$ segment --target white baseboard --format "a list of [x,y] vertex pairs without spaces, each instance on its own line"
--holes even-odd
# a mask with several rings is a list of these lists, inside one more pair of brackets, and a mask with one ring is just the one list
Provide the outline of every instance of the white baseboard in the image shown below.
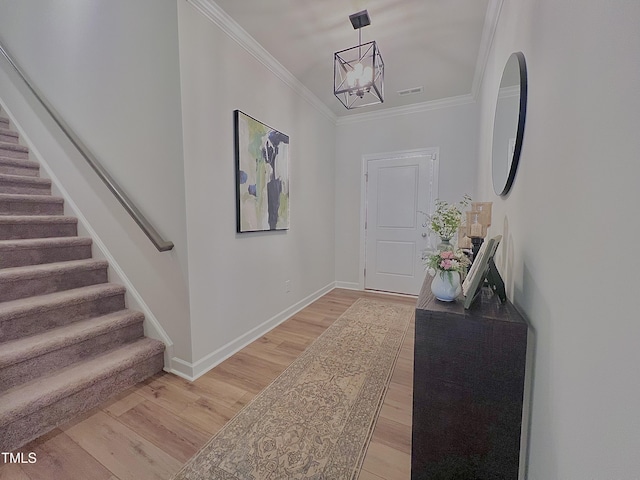
[[350,282],[336,281],[335,284],[335,288],[347,289],[352,290],[362,290],[358,282]]
[[406,297],[411,298],[417,298],[417,295],[391,292],[382,291],[378,290],[368,290],[363,288],[359,283],[355,282],[347,282],[335,281],[335,288],[347,289],[350,290],[365,291],[383,295],[398,296]]
[[170,364],[172,368],[168,370],[165,367],[165,371],[176,375],[189,381],[194,381],[195,379],[193,376],[193,366],[192,364],[174,356],[171,360]]
[[304,308],[336,287],[334,281],[267,320],[261,324],[201,359],[193,363],[190,363],[176,357],[172,357],[170,372],[190,381],[195,380],[243,348],[264,335],[277,326]]

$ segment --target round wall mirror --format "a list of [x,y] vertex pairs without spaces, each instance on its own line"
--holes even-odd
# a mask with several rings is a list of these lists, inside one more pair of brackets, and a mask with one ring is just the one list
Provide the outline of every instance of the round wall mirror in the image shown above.
[[494,189],[497,195],[506,195],[512,187],[519,161],[522,144],[526,113],[527,95],[527,75],[525,59],[522,52],[515,52],[509,58],[504,69],[498,94],[494,122],[492,150],[492,176]]

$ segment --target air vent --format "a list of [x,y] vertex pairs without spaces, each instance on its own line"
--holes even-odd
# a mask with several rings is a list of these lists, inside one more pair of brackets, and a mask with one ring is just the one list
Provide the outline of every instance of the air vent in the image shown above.
[[412,95],[416,94],[423,93],[425,87],[421,86],[419,87],[415,87],[403,90],[401,90],[397,92],[399,96],[403,96]]

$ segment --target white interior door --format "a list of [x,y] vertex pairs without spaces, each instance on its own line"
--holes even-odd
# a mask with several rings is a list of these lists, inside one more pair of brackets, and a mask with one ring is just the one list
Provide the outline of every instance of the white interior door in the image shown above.
[[424,212],[432,213],[437,191],[437,148],[402,154],[391,154],[381,158],[366,159],[366,205],[365,238],[365,289],[418,295],[425,277],[425,269],[422,262],[422,252],[429,244],[429,232],[425,222]]

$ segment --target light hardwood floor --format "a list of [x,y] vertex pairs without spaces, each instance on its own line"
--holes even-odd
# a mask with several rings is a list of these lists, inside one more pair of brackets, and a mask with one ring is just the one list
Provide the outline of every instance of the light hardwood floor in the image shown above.
[[[171,478],[192,455],[233,416],[276,378],[287,366],[351,305],[361,297],[377,298],[415,306],[416,298],[335,289],[193,382],[163,372],[117,396],[113,399],[20,449],[21,453],[36,452],[37,462],[32,464],[3,464],[0,457],[0,480],[159,480]],[[410,459],[414,323],[410,323],[360,475],[360,480],[402,480],[410,478]]]

